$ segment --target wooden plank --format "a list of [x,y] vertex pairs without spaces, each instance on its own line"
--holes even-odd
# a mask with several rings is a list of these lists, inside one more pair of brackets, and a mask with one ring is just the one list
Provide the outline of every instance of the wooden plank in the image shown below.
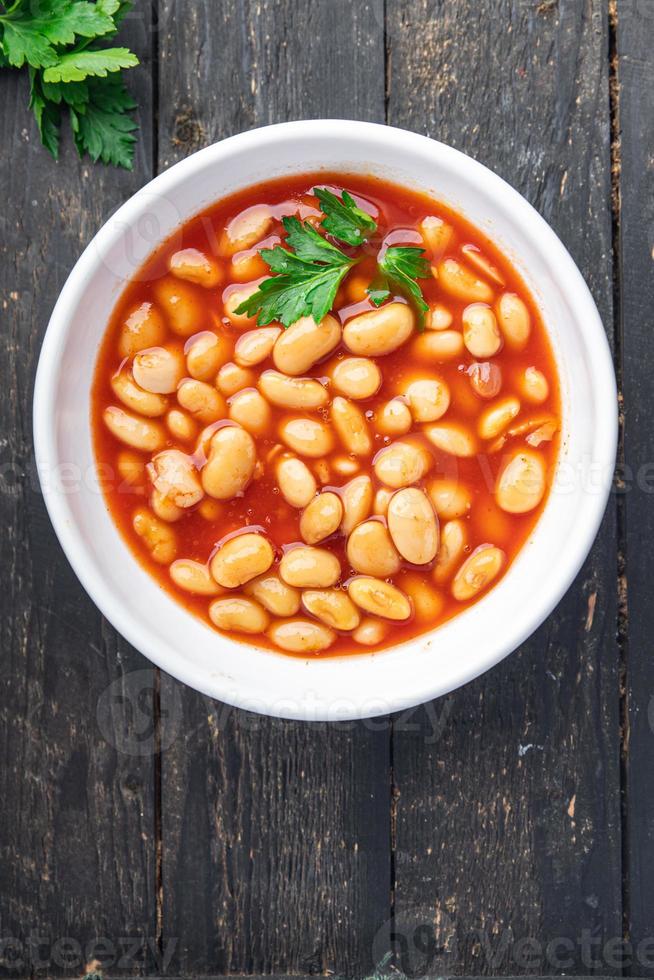
[[[122,936],[155,940],[154,894],[153,743],[143,739],[136,698],[141,690],[152,699],[152,674],[143,661],[101,618],[68,566],[47,518],[32,461],[31,398],[40,343],[53,303],[74,261],[107,216],[149,177],[151,153],[149,26],[141,16],[131,21],[125,37],[146,60],[129,81],[143,108],[136,170],[133,175],[79,162],[68,139],[58,165],[42,149],[29,111],[26,73],[2,72],[2,143],[6,150],[0,163],[0,179],[3,189],[0,301],[3,324],[0,334],[0,419],[2,472],[0,562],[4,574],[0,600],[0,625],[3,662],[0,684],[0,874],[0,936],[16,940],[2,952],[2,971],[13,977],[80,973],[94,951],[94,938],[105,936],[116,952],[105,961],[116,966]],[[141,944],[122,966],[125,973],[140,973],[153,958]]]
[[[622,938],[619,737],[619,658],[616,642],[616,583],[615,508],[612,502],[591,556],[576,582],[550,619],[522,649],[487,675],[446,699],[446,722],[434,741],[429,716],[423,717],[423,738],[398,732],[392,744],[396,800],[395,929],[401,965],[407,970],[495,975],[502,972],[584,972],[589,955],[598,961],[591,969],[612,974],[620,971],[603,943]],[[607,5],[597,0],[530,2],[402,0],[389,5],[389,122],[430,134],[463,150],[500,173],[538,208],[566,243],[585,274],[611,337],[612,297]]]
[[[320,973],[330,968],[350,976],[371,970],[373,937],[388,915],[390,887],[389,830],[388,729],[353,725],[344,730],[261,719],[211,703],[163,678],[162,709],[164,720],[172,697],[182,699],[184,739],[177,739],[163,757],[162,790],[164,935],[181,937],[173,967],[185,972],[244,973],[279,971]],[[172,0],[164,0],[161,10],[160,164],[164,166],[210,141],[262,124],[306,116],[348,116],[384,119],[383,0],[317,0],[311,3],[227,0],[195,3],[183,19]]]
[[636,962],[635,969],[645,976],[654,976],[652,933],[652,909],[654,905],[654,786],[651,749],[654,720],[652,641],[654,621],[651,598],[651,584],[654,568],[651,545],[654,528],[654,514],[652,506],[654,443],[650,418],[654,395],[654,344],[650,329],[654,287],[651,282],[654,241],[654,147],[652,97],[654,78],[654,55],[651,42],[654,30],[654,10],[648,0],[625,0],[615,8],[617,36],[619,115],[615,123],[622,135],[614,150],[616,176],[620,178],[621,209],[615,237],[619,233],[620,278],[619,282],[621,378],[624,401],[624,490],[622,501],[626,535],[626,566],[622,587],[624,621],[622,625],[628,643],[626,670],[625,764],[627,779],[627,833],[625,847],[630,938]]

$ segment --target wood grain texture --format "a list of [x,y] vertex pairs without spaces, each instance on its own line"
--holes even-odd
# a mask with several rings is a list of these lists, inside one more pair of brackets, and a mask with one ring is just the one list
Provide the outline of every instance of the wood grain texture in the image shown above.
[[[585,935],[589,930],[596,959],[605,941],[622,937],[621,892],[618,652],[616,642],[616,574],[615,509],[612,501],[592,554],[573,587],[548,621],[520,651],[485,676],[447,698],[449,714],[435,742],[397,732],[392,746],[396,796],[395,931],[405,969],[491,975],[506,972],[583,972]],[[559,233],[586,275],[611,338],[612,308],[607,8],[600,0],[494,2],[405,0],[389,4],[389,121],[443,139],[496,170],[527,197]],[[599,972],[620,972],[613,962],[599,963]],[[422,728],[428,737],[433,727],[425,714]],[[563,945],[546,948],[559,937]],[[525,941],[537,944],[525,953]]]
[[[232,973],[337,971],[346,975],[365,973],[373,967],[373,939],[388,915],[390,894],[388,729],[353,724],[346,731],[259,718],[215,705],[163,678],[162,711],[165,717],[171,698],[182,697],[185,738],[177,738],[162,757],[163,935],[180,937],[174,968],[184,972]],[[318,0],[312,3],[228,0],[219,3],[197,2],[180,17],[180,5],[167,1],[161,9],[159,165],[164,166],[209,142],[258,125],[309,116],[384,119],[383,5],[381,1]]]
[[[31,407],[33,380],[41,341],[52,307],[66,276],[88,240],[117,205],[130,195],[149,174],[151,149],[149,112],[150,74],[148,25],[140,18],[128,25],[128,39],[147,60],[131,81],[144,111],[136,172],[130,175],[78,162],[68,138],[57,165],[42,148],[29,110],[26,73],[2,72],[2,155],[0,170],[3,197],[0,257],[0,428],[1,434],[0,551],[3,585],[0,595],[0,640],[3,660],[0,681],[0,935],[18,940],[1,966],[9,976],[33,976],[39,959],[41,974],[80,974],[96,936],[115,942],[128,935],[154,936],[153,756],[126,753],[139,733],[139,720],[125,711],[136,688],[146,685],[151,673],[133,675],[145,662],[105,624],[68,566],[47,518],[32,458]],[[143,963],[136,959],[126,972],[143,972]],[[40,937],[30,952],[26,944],[29,936]]]
[[625,458],[623,504],[626,521],[626,573],[622,587],[628,633],[626,688],[627,698],[626,730],[627,818],[628,926],[634,960],[633,971],[654,977],[652,910],[654,906],[654,779],[652,773],[652,753],[654,746],[654,665],[652,659],[652,638],[654,631],[651,584],[654,573],[652,538],[654,531],[654,441],[650,416],[654,402],[654,346],[651,342],[652,305],[654,298],[652,275],[654,240],[654,145],[652,95],[654,88],[654,6],[646,0],[625,0],[617,6],[617,39],[620,143],[616,148],[616,165],[620,163],[620,273],[622,384],[624,397]]

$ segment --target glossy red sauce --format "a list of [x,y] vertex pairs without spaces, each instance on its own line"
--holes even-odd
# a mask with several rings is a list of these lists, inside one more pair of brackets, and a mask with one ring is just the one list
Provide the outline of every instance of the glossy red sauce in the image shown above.
[[[304,202],[300,217],[310,213],[312,187],[317,184],[346,188],[378,208],[379,235],[368,247],[370,254],[345,280],[333,309],[344,323],[350,316],[373,308],[369,301],[361,299],[361,283],[373,277],[379,243],[395,229],[416,229],[423,217],[436,214],[454,226],[455,235],[446,252],[461,258],[461,246],[474,245],[500,270],[507,291],[518,293],[530,309],[532,329],[527,348],[515,353],[506,347],[492,360],[501,366],[503,378],[501,396],[516,394],[516,375],[527,366],[536,366],[549,381],[549,397],[541,405],[525,405],[515,424],[531,416],[560,416],[560,396],[554,357],[537,307],[514,267],[484,234],[434,199],[372,177],[319,173],[263,183],[217,203],[185,224],[151,256],[125,288],[111,316],[99,353],[93,386],[91,410],[96,459],[101,469],[107,508],[135,557],[170,596],[211,625],[207,611],[211,599],[187,594],[172,584],[167,567],[154,562],[132,525],[134,510],[147,503],[150,490],[147,480],[135,486],[120,478],[116,459],[123,447],[103,424],[102,413],[106,406],[119,405],[109,382],[122,363],[117,347],[121,328],[130,311],[144,302],[156,302],[154,288],[158,280],[167,273],[170,253],[189,246],[216,256],[222,231],[231,219],[247,207],[263,202],[276,208],[278,216],[297,210],[290,202]],[[219,540],[247,525],[263,527],[280,554],[284,545],[301,541],[299,530],[300,511],[292,509],[282,498],[271,466],[247,488],[244,496],[216,506],[217,518],[209,521],[195,508],[173,525],[178,542],[177,556],[207,562]],[[460,459],[438,451],[420,435],[435,459],[435,467],[422,483],[440,475],[461,479],[472,493],[472,507],[464,519],[468,528],[467,554],[488,541],[507,552],[505,573],[537,522],[548,495],[535,510],[523,515],[506,514],[495,502],[493,490],[497,472],[519,440],[510,438],[501,451],[489,452],[487,447],[476,458]],[[412,339],[396,352],[376,360],[384,375],[380,393],[360,404],[370,420],[373,433],[375,412],[411,379],[437,375],[448,383],[452,398],[444,421],[456,421],[475,429],[479,414],[490,405],[473,392],[466,370],[475,360],[467,351],[456,360],[442,363],[427,362],[415,353]],[[407,623],[392,623],[381,648],[402,642],[447,621],[471,603],[454,600],[447,585],[435,587],[441,608],[437,616],[415,614]],[[229,260],[220,259],[225,279],[216,289],[185,284],[201,298],[205,319],[197,324],[197,331],[224,332],[235,341],[243,333],[223,318],[224,291],[230,292]],[[467,303],[444,294],[435,278],[420,281],[428,304],[443,303],[454,316],[453,329],[461,330],[461,314]],[[433,584],[430,568],[405,567],[392,581],[409,592],[418,579]],[[273,408],[273,427],[265,437],[256,439],[260,460],[279,442],[274,427],[289,411]],[[374,647],[359,646],[344,632],[323,656],[370,652]],[[342,563],[344,582],[354,573],[348,566],[343,536],[336,535],[320,545],[333,551]],[[306,373],[324,379],[337,361],[348,353],[342,347]],[[558,437],[539,445],[551,478],[558,451]],[[273,648],[267,637],[232,634],[235,639]],[[343,475],[322,489],[339,489],[353,477]],[[278,220],[266,240],[273,245],[283,230]],[[373,456],[361,464],[360,473],[371,473],[376,489],[379,483],[371,472]],[[375,434],[375,452],[394,440]],[[183,349],[187,341],[172,334],[168,339]],[[259,372],[274,366],[270,358],[254,369]],[[191,451],[170,436],[169,445]],[[412,241],[404,231],[398,237],[404,245]],[[327,409],[315,414],[329,422]],[[345,451],[338,445],[334,455],[343,457]]]

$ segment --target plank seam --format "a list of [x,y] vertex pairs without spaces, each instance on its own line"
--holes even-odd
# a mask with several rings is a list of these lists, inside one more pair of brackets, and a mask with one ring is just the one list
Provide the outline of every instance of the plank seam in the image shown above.
[[616,483],[617,581],[617,639],[619,659],[620,794],[622,875],[621,884],[623,942],[630,943],[630,910],[628,780],[629,741],[628,663],[627,545],[626,504],[624,493],[625,455],[624,434],[624,380],[622,282],[621,215],[621,160],[620,93],[618,43],[618,0],[608,0],[608,32],[610,140],[611,217],[612,245],[612,288],[614,331],[614,357],[618,391],[619,425]]
[[[153,705],[154,739],[155,737],[153,768],[154,790],[153,794],[155,851],[155,944],[158,962],[163,962],[164,950],[163,838],[163,775],[162,752],[161,703],[161,671],[154,666]],[[151,105],[152,145],[151,169],[153,178],[159,174],[159,40],[160,21],[159,0],[151,0],[151,73],[152,101]]]
[[[389,873],[390,883],[389,906],[389,952],[392,952],[392,943],[395,929],[396,858],[397,830],[397,798],[398,794],[395,779],[394,756],[394,718],[389,715],[389,849]],[[383,0],[382,7],[383,27],[384,63],[384,123],[389,126],[390,102],[391,59],[390,36],[388,29],[388,0]]]

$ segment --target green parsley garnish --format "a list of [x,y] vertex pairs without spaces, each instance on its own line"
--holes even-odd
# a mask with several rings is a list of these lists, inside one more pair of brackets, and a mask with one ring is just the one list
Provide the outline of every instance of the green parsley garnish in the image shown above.
[[0,0],[0,67],[28,67],[30,79],[30,106],[34,113],[42,142],[54,158],[58,159],[60,130],[63,112],[68,112],[79,156],[86,152],[95,160],[132,169],[136,124],[129,113],[136,106],[123,84],[122,70],[139,64],[137,57],[125,47],[100,47],[115,34],[131,3],[123,0],[53,0]]
[[386,250],[382,258],[378,260],[378,274],[367,291],[372,302],[377,307],[390,298],[393,292],[399,292],[409,300],[416,310],[420,329],[424,328],[424,315],[429,309],[417,280],[430,277],[430,267],[428,261],[424,258],[425,250],[414,246],[390,246]]
[[258,325],[267,325],[275,319],[287,327],[304,316],[312,316],[318,323],[331,310],[339,285],[357,260],[350,258],[320,235],[311,225],[294,217],[285,217],[282,222],[286,232],[288,249],[281,246],[261,250],[260,255],[275,275],[263,281],[255,293],[237,307],[235,313],[253,316],[258,313]]
[[320,203],[322,212],[325,216],[321,226],[324,230],[340,241],[352,246],[362,245],[368,236],[377,230],[377,224],[369,214],[357,206],[352,197],[343,189],[341,199],[326,188],[315,187],[313,191]]
[[[258,314],[257,322],[261,327],[277,320],[287,327],[302,317],[311,315],[318,323],[332,309],[339,286],[347,274],[360,259],[350,257],[318,233],[312,225],[295,217],[285,217],[282,222],[287,235],[285,246],[278,245],[271,249],[262,249],[259,253],[274,275],[262,281],[258,289],[235,309],[237,314],[252,317]],[[430,271],[423,249],[410,246],[390,246],[378,261],[378,274],[368,290],[371,301],[378,307],[395,292],[404,295],[416,310],[419,329],[424,329],[424,315],[428,308],[416,279],[429,277]],[[364,232],[372,233],[377,230],[376,222],[357,206],[346,190],[340,199],[326,188],[314,188],[325,216],[321,227],[335,238],[352,246],[365,243]]]

